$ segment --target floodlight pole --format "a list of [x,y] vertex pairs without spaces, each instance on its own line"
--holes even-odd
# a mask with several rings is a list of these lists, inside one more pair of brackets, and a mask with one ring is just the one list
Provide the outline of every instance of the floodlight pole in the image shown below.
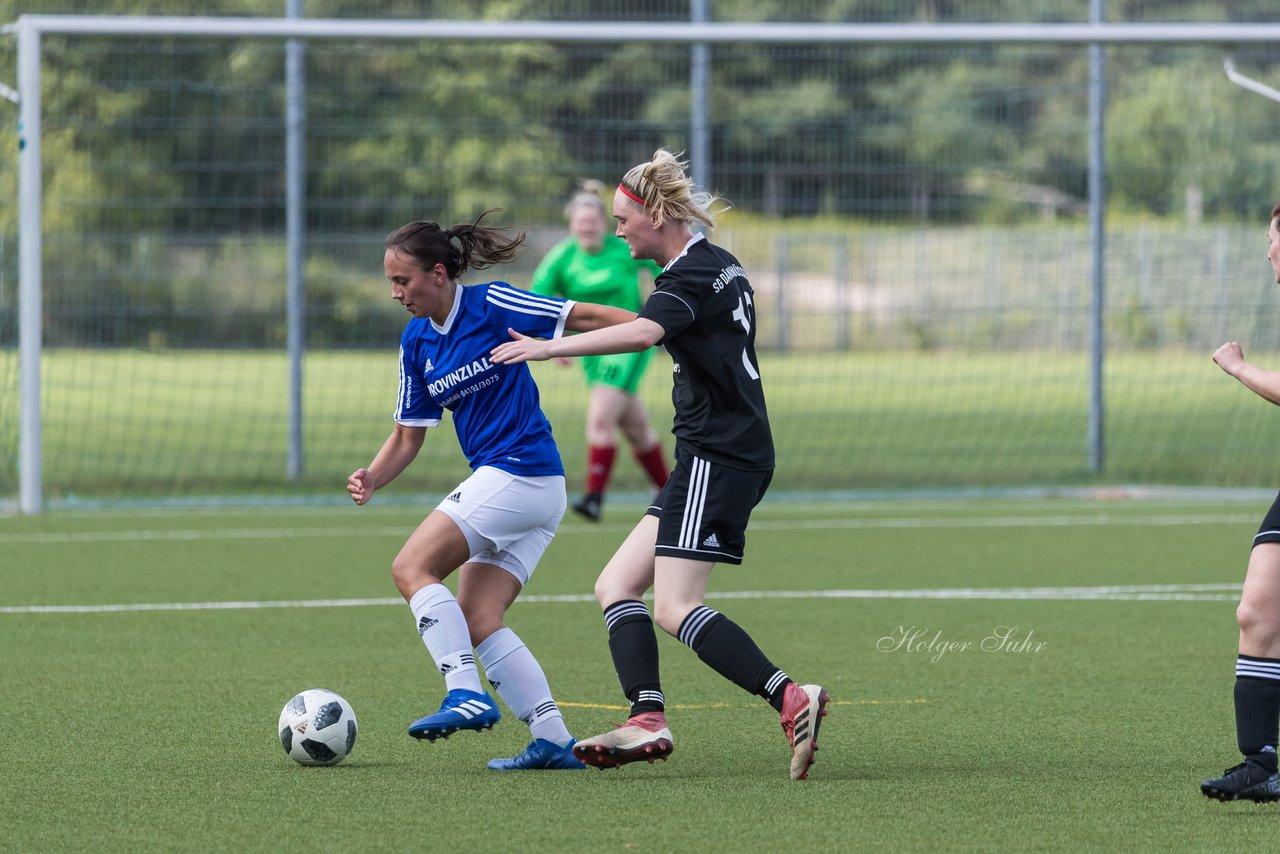
[[1228,57],[1224,62],[1224,70],[1229,80],[1240,87],[1253,92],[1276,102],[1280,102],[1280,91],[1267,85],[1238,73],[1235,69],[1233,61]]

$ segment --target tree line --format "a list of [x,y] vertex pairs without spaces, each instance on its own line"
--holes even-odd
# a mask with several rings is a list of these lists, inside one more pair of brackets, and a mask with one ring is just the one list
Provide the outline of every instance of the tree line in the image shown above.
[[[778,216],[851,216],[886,221],[1002,220],[1047,211],[1075,215],[1087,191],[1087,52],[1080,46],[946,46],[716,45],[713,50],[710,115],[713,187],[747,209]],[[689,49],[682,45],[631,44],[314,42],[306,45],[308,218],[317,229],[381,229],[399,206],[467,212],[495,196],[536,201],[550,215],[559,194],[548,190],[548,176],[616,175],[659,145],[687,143],[689,131]],[[77,228],[153,230],[275,230],[281,227],[284,147],[282,47],[277,41],[45,38],[45,169],[51,216]],[[1265,135],[1275,106],[1232,86],[1220,71],[1225,47],[1122,46],[1108,49],[1107,159],[1112,201],[1121,210],[1161,216],[1239,216],[1244,201],[1276,185],[1276,163]],[[903,10],[908,20],[1062,20],[1079,5],[1053,0],[956,2],[921,0]],[[712,5],[719,20],[794,20],[797,11],[816,21],[865,20],[883,12],[884,3],[860,0],[720,2]],[[479,5],[487,17],[599,19],[591,4],[510,0]],[[1161,15],[1176,20],[1245,20],[1265,14],[1266,2],[1167,2]],[[1237,62],[1263,75],[1280,60],[1280,45],[1237,49]],[[648,0],[638,6],[660,20],[686,20],[688,4]],[[474,3],[437,2],[426,11],[447,18],[475,17]],[[221,0],[207,13],[263,13],[262,5]],[[351,4],[312,2],[307,14],[352,14]],[[105,0],[101,12],[135,12],[137,2]],[[0,177],[11,185],[15,157],[0,163]],[[1142,3],[1110,3],[1113,19]],[[11,229],[16,210],[6,205],[4,226]]]

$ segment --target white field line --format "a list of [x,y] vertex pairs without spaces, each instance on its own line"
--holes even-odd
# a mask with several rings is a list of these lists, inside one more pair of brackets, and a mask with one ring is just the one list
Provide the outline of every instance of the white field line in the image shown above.
[[[752,523],[749,530],[806,530],[1061,527],[1082,526],[1170,526],[1257,523],[1258,514],[1247,514],[1073,515],[952,518],[915,517],[853,519],[769,520]],[[258,528],[96,531],[21,533],[0,533],[0,545],[93,543],[98,542],[149,542],[248,539],[285,539],[384,536],[406,536],[415,526],[412,522],[401,526],[360,527],[349,526]],[[576,525],[561,528],[557,536],[589,533],[630,531],[631,525],[607,524],[594,526]]]
[[[811,599],[1057,600],[1166,601],[1229,601],[1238,598],[1239,584],[1202,585],[1155,585],[1047,588],[969,588],[885,590],[752,591],[709,593],[708,599],[804,598]],[[1167,526],[1255,522],[1255,514],[1192,514],[1128,515],[1091,514],[1076,515],[954,518],[911,517],[907,518],[764,521],[753,524],[752,530],[1046,527],[1112,525]],[[286,539],[326,537],[404,536],[411,526],[397,527],[311,527],[116,531],[0,534],[0,544],[60,544],[105,542],[151,542],[244,539]],[[399,598],[351,599],[185,603],[139,603],[88,605],[0,606],[0,614],[137,612],[142,611],[225,610],[273,608],[381,606],[402,604]],[[519,602],[592,602],[594,597],[583,595],[526,595]],[[610,530],[629,530],[627,525],[571,526],[561,530],[559,535]]]
[[[1079,587],[991,588],[958,588],[885,590],[867,589],[793,591],[733,591],[707,594],[707,599],[860,599],[949,600],[1128,601],[1234,601],[1238,599],[1240,584],[1177,584],[1171,585],[1130,585]],[[90,605],[41,605],[0,607],[0,614],[67,614],[169,611],[246,610],[254,609],[387,606],[404,604],[402,598],[390,598],[169,603],[133,603]],[[539,595],[533,594],[518,598],[517,603],[594,603],[594,597],[587,594]]]

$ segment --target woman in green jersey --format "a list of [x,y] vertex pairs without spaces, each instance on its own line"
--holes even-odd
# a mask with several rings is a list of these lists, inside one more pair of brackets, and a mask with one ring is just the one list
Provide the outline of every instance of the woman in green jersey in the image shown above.
[[[618,431],[624,436],[655,488],[661,488],[667,480],[668,470],[658,436],[636,391],[653,352],[652,348],[642,352],[583,357],[581,361],[590,392],[586,423],[588,462],[585,494],[570,506],[590,521],[599,521],[606,489],[616,456]],[[530,289],[536,293],[639,311],[643,302],[640,287],[640,270],[655,276],[661,269],[651,261],[634,260],[626,243],[610,232],[599,182],[586,182],[565,208],[571,234],[553,248],[536,269]]]

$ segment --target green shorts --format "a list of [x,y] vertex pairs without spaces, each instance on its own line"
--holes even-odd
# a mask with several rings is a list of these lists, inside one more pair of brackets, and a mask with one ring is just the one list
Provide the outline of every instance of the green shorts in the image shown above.
[[582,365],[589,386],[600,384],[614,387],[633,395],[637,392],[639,385],[653,352],[653,347],[643,351],[634,353],[614,354],[582,357]]

